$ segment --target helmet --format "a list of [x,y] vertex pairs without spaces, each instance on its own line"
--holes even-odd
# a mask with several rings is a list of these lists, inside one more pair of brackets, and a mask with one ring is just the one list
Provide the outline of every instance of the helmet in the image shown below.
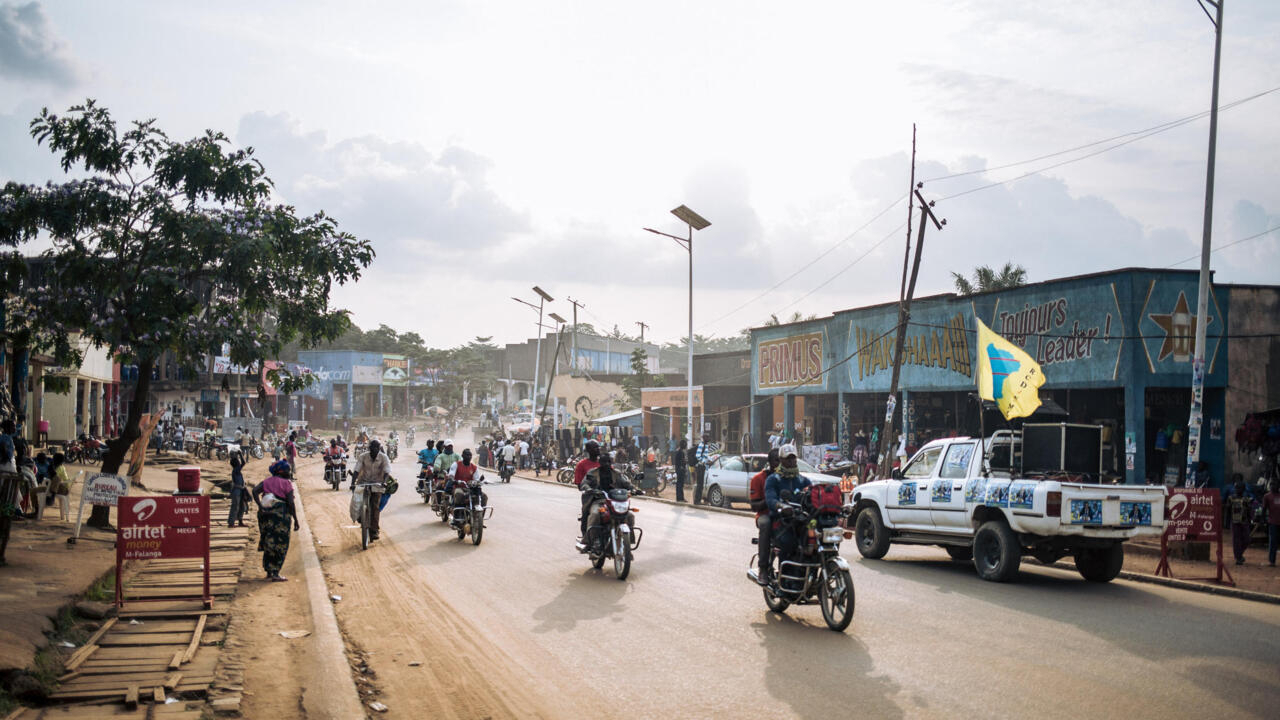
[[795,446],[791,444],[785,444],[779,450],[779,459],[784,460],[788,457],[797,457],[797,454]]

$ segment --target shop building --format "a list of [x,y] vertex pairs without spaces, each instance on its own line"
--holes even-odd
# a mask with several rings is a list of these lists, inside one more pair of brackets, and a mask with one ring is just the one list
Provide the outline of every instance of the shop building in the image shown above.
[[[1029,353],[1041,366],[1048,381],[1039,393],[1044,404],[1034,420],[1092,423],[1104,426],[1104,473],[1131,483],[1179,480],[1185,464],[1198,272],[1127,268],[1027,285],[1019,288],[962,297],[950,293],[915,300],[904,346],[894,428],[905,435],[908,448],[952,434],[977,435],[983,426],[975,400],[976,318]],[[779,424],[805,444],[835,443],[847,458],[861,442],[871,447],[883,422],[892,372],[898,304],[894,302],[838,312],[827,318],[752,330],[751,393],[754,401],[750,428],[757,441]],[[1275,307],[1278,287],[1213,285],[1208,314],[1202,455],[1218,485],[1228,470],[1226,405],[1228,393],[1274,395],[1274,378],[1256,371],[1258,349],[1247,350],[1253,358],[1232,352],[1232,327],[1252,327],[1256,320],[1231,321],[1232,298],[1255,307]],[[1007,424],[996,412],[983,415],[987,434]]]
[[[725,451],[734,453],[745,452],[761,447],[752,443],[750,434],[751,354],[748,350],[695,354],[693,362],[695,442],[705,433]],[[665,442],[670,438],[687,437],[688,387],[669,385],[661,388],[647,388],[642,391],[642,406],[644,410],[643,435],[656,435]]]

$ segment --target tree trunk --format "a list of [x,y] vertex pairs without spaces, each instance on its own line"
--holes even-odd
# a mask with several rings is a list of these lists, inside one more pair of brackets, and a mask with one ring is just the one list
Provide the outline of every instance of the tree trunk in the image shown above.
[[[154,358],[140,358],[138,365],[138,377],[132,402],[120,436],[107,440],[107,451],[104,457],[101,472],[114,474],[118,472],[133,442],[141,436],[140,421],[142,407],[148,396],[152,370],[155,363]],[[91,527],[110,528],[110,506],[94,506],[87,524]]]

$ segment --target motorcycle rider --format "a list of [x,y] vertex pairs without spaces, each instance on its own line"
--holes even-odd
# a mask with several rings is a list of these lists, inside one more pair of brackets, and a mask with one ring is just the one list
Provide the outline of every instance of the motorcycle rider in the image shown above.
[[434,464],[435,472],[437,477],[445,477],[450,467],[462,458],[454,452],[452,439],[445,441],[441,441],[440,452],[435,459]]
[[379,537],[379,522],[381,498],[383,493],[385,478],[391,474],[391,466],[386,454],[382,452],[381,442],[374,440],[369,444],[368,452],[360,457],[357,466],[354,483],[378,483],[377,487],[371,488],[369,500],[371,504],[370,523],[370,537],[375,540]]
[[[478,471],[478,466],[472,463],[472,450],[464,449],[459,460],[451,465],[448,470],[449,483],[446,487],[446,491],[451,493],[452,499],[451,509],[465,505],[470,483],[476,479]],[[482,492],[481,495],[483,504],[487,506],[487,495]],[[451,525],[456,524],[456,519],[451,519]]]
[[587,528],[600,523],[598,509],[605,501],[594,494],[596,489],[607,493],[613,489],[632,489],[631,484],[620,474],[614,472],[610,453],[602,453],[599,457],[599,462],[596,467],[587,472],[580,487],[583,498],[583,517],[581,521],[582,538],[578,544],[579,552],[585,552],[590,549],[587,543]]
[[[331,467],[336,467],[343,455],[343,449],[339,446],[337,438],[333,438],[323,454],[327,471]],[[328,480],[328,476],[326,473],[326,480]]]
[[798,458],[794,444],[788,444],[781,447],[779,451],[780,467],[765,480],[765,502],[768,509],[774,545],[778,548],[780,561],[789,560],[794,554],[797,548],[799,539],[790,526],[779,533],[783,519],[791,517],[794,513],[794,508],[783,502],[798,498],[799,492],[811,485],[810,481],[799,473],[797,462]]
[[[429,442],[424,449],[417,452],[418,462],[422,468],[423,472],[427,472],[429,476],[434,464],[434,462],[439,453],[434,444]],[[421,489],[422,478],[419,481],[419,489]]]
[[765,500],[765,487],[768,477],[776,472],[780,464],[779,450],[775,448],[769,451],[767,458],[767,465],[751,478],[749,486],[749,498],[752,509],[756,511],[756,523],[758,530],[758,569],[758,583],[767,586],[772,566],[771,554],[772,550],[772,523]]
[[512,470],[514,470],[514,464],[515,460],[516,448],[514,444],[507,444],[501,448],[501,456],[504,469],[508,467]]
[[[576,464],[574,472],[574,484],[581,490],[582,484],[590,472],[600,468],[602,457],[598,443],[591,439],[585,446],[587,457],[582,459]],[[591,497],[590,493],[583,492],[582,497],[582,506],[580,518],[580,532],[585,533],[587,513]]]

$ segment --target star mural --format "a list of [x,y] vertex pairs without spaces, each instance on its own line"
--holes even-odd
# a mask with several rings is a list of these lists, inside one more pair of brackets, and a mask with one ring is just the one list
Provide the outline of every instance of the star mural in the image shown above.
[[[1167,314],[1149,313],[1148,317],[1166,333],[1158,355],[1157,362],[1162,361],[1173,354],[1175,362],[1189,362],[1194,351],[1197,328],[1197,319],[1189,308],[1185,293],[1179,292],[1173,311]],[[1212,316],[1206,316],[1206,329],[1214,320]]]

